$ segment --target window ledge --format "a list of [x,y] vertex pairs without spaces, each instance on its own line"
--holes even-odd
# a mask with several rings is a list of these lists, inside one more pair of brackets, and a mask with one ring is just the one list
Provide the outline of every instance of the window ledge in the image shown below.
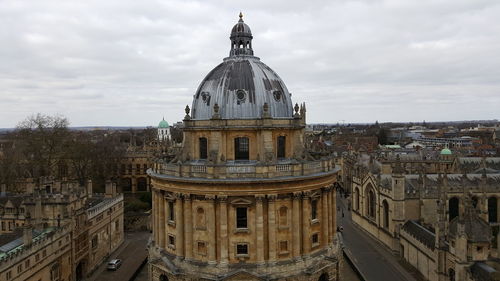
[[287,226],[278,226],[278,229],[281,230],[287,230],[291,227]]
[[315,218],[317,219],[312,219],[311,221],[311,225],[316,224],[318,224],[320,222],[319,219]]
[[239,228],[235,229],[234,233],[250,233],[250,230],[247,228]]
[[176,248],[175,245],[171,244],[170,243],[167,247],[173,250],[177,249]]
[[171,220],[168,220],[168,225],[174,226],[175,228],[176,224],[175,221]]

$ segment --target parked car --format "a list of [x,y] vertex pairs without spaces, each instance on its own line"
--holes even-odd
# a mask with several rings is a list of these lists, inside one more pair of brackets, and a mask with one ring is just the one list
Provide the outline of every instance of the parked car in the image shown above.
[[107,267],[108,270],[116,270],[121,266],[122,262],[122,260],[120,259],[113,259],[109,261]]

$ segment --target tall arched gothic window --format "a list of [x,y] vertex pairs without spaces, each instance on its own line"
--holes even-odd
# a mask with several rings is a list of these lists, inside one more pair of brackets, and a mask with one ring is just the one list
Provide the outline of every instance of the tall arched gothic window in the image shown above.
[[383,208],[383,226],[384,228],[388,228],[389,226],[389,206],[387,201],[385,199],[382,204]]
[[374,218],[375,218],[375,210],[376,204],[374,191],[370,188],[367,193],[367,208],[366,213],[369,217]]
[[459,212],[459,199],[456,197],[452,197],[454,198],[449,199],[448,207],[449,219],[450,221],[454,218],[458,216]]
[[488,199],[488,221],[491,222],[496,223],[498,219],[497,218],[497,198],[495,197],[491,197],[489,198]]

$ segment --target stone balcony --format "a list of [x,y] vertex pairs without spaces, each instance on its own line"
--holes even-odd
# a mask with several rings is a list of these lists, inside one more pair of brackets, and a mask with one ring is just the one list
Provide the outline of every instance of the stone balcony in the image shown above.
[[230,161],[220,164],[213,164],[200,160],[179,164],[166,163],[162,160],[158,160],[148,172],[154,177],[176,179],[184,181],[195,180],[199,181],[204,179],[211,180],[222,180],[226,181],[239,180],[256,181],[281,180],[287,178],[304,178],[323,175],[332,174],[340,170],[335,165],[333,157],[320,160],[312,161],[284,160],[271,163],[262,163],[258,161]]

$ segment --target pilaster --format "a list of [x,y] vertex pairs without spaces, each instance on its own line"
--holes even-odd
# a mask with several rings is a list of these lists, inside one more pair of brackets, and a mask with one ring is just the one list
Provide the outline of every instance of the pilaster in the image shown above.
[[160,247],[166,249],[166,223],[165,214],[166,216],[168,210],[168,206],[167,202],[164,197],[164,196],[160,191],[160,196],[158,196],[158,205],[160,206],[158,214],[158,218],[159,240]]
[[294,194],[293,192],[292,214],[292,245],[293,257],[296,259],[300,259],[301,251],[301,230],[302,228],[300,222],[300,205],[301,193],[299,192],[295,192]]
[[212,265],[214,265],[217,263],[216,258],[216,228],[215,205],[215,198],[217,198],[213,195],[206,195],[205,198],[209,203],[208,211],[207,215],[207,228],[209,236],[208,247],[208,263]]
[[192,211],[192,203],[191,198],[189,194],[183,194],[184,202],[184,224],[185,238],[184,240],[185,244],[184,249],[185,247],[185,256],[186,260],[192,260],[193,256],[193,225],[192,220],[193,216]]
[[268,240],[269,262],[272,264],[276,262],[277,256],[277,252],[276,231],[277,227],[276,226],[276,205],[275,201],[277,197],[276,195],[269,195],[267,196],[268,202]]
[[302,198],[302,255],[308,257],[306,256],[310,253],[311,245],[310,237],[311,232],[310,230],[311,222],[311,210],[310,193],[308,192],[304,192],[304,194]]
[[228,258],[229,254],[228,252],[229,248],[228,229],[228,219],[227,200],[227,196],[218,196],[220,211],[219,221],[221,242],[220,249],[220,256],[221,254],[220,261],[222,266],[226,266],[228,263]]
[[175,205],[176,219],[175,217],[176,223],[176,254],[177,258],[181,258],[181,260],[184,256],[184,235],[183,206],[183,202],[181,194],[176,194],[175,196],[176,198]]
[[321,196],[322,201],[321,203],[322,209],[321,222],[320,220],[322,232],[321,235],[322,246],[324,246],[328,245],[329,236],[329,226],[330,218],[328,210],[329,205],[328,204],[329,191],[328,190],[324,188],[322,191],[322,198]]
[[264,233],[263,210],[263,201],[264,195],[257,195],[255,196],[256,202],[256,245],[257,263],[263,264],[265,262],[264,255]]

